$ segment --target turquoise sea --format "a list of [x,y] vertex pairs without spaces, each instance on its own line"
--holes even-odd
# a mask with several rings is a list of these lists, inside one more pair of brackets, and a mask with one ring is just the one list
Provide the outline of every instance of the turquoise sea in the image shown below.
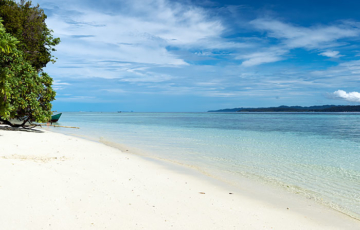
[[158,159],[163,159],[192,167],[217,178],[221,178],[235,184],[245,178],[280,188],[307,197],[360,220],[360,113],[124,113],[68,112],[62,114],[59,125],[81,127],[79,129],[54,128],[53,131],[84,137],[98,141],[115,143],[140,149],[143,154]]

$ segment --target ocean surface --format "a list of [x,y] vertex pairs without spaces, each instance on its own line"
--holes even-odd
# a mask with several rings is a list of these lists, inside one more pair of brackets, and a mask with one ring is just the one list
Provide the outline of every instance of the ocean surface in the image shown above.
[[316,201],[360,220],[360,113],[124,113],[68,112],[62,114],[59,125],[80,127],[80,129],[54,128],[53,131],[89,138],[96,141],[121,144],[139,149],[143,154],[154,158],[167,160],[195,168],[209,175],[235,183],[244,178],[284,189]]

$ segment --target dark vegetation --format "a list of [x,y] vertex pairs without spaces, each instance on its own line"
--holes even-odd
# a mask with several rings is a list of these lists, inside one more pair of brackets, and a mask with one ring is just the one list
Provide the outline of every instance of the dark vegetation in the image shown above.
[[360,112],[360,106],[358,105],[351,106],[349,105],[323,105],[321,106],[311,106],[307,107],[297,106],[281,106],[277,107],[255,108],[238,108],[228,109],[214,110],[208,111],[211,112]]

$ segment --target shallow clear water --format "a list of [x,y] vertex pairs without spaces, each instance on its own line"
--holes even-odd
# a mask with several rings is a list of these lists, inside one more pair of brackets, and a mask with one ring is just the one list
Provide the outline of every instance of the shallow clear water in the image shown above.
[[231,180],[244,177],[274,185],[306,196],[356,218],[360,219],[360,114],[351,113],[194,113],[63,113],[59,125],[78,126],[80,130],[70,129],[53,129],[67,134],[82,135],[97,140],[101,138],[113,142],[123,144],[141,149],[149,155],[155,157],[174,161],[197,168],[210,174],[222,172],[226,175],[231,175]]

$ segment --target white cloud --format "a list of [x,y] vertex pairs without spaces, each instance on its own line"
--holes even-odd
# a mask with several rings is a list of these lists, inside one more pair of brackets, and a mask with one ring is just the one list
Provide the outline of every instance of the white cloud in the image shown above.
[[53,85],[57,86],[66,85],[70,85],[70,83],[62,82],[59,80],[54,80]]
[[53,89],[55,90],[59,90],[64,89],[64,86],[72,85],[70,83],[62,82],[59,80],[54,80],[53,83]]
[[244,55],[243,58],[246,59],[241,65],[245,67],[248,67],[262,64],[267,63],[276,62],[282,60],[281,54],[269,52],[257,52],[248,55]]
[[95,102],[100,102],[100,101],[97,97],[91,96],[74,96],[70,97],[58,97],[57,96],[56,101],[75,102],[86,102],[90,103]]
[[348,77],[352,78],[352,79],[356,80],[359,78],[360,72],[360,60],[352,60],[354,61],[350,61],[341,63],[337,66],[326,69],[328,70],[317,71],[313,71],[312,74],[317,76],[328,77],[333,77],[331,78],[337,77],[341,78],[344,80]]
[[[259,18],[250,22],[250,23],[255,29],[267,32],[267,36],[278,39],[278,43],[271,46],[260,51],[240,56],[238,57],[245,60],[241,65],[245,67],[258,65],[266,63],[276,62],[285,59],[284,55],[289,53],[292,49],[301,48],[312,50],[313,49],[323,49],[329,47],[339,46],[338,40],[345,38],[348,38],[360,36],[360,29],[357,27],[349,23],[329,26],[321,26],[305,27],[297,26],[272,19]],[[333,51],[329,50],[321,53],[320,55],[334,58],[338,58],[342,56],[339,51]]]
[[268,36],[280,39],[282,39],[284,45],[291,49],[296,48],[300,48],[315,49],[323,47],[335,46],[339,45],[336,42],[337,40],[345,38],[358,37],[360,34],[360,29],[357,27],[350,24],[342,24],[326,26],[322,25],[310,27],[309,28],[305,27],[297,26],[272,19],[259,18],[250,22],[255,28],[268,32]]
[[[187,65],[186,61],[170,52],[167,47],[172,46],[177,47],[182,46],[219,47],[219,41],[224,28],[221,22],[216,18],[209,18],[207,11],[200,7],[163,0],[126,0],[118,2],[108,2],[109,7],[112,3],[114,6],[105,10],[94,7],[90,8],[84,3],[79,7],[80,2],[66,1],[56,2],[60,7],[43,4],[47,7],[51,8],[52,14],[47,20],[47,25],[55,31],[55,35],[61,37],[63,41],[58,48],[59,53],[68,56],[74,55],[97,59],[115,59],[121,61],[162,65]],[[239,46],[239,44],[225,43],[220,46]]]
[[242,62],[241,66],[247,67],[254,66],[266,63],[270,63],[279,61],[284,59],[283,55],[285,55],[288,51],[284,49],[273,47],[274,48],[270,48],[263,51],[251,53],[249,54],[243,55],[236,57],[239,59],[244,59],[246,60]]
[[342,56],[343,55],[339,55],[339,51],[332,51],[328,50],[330,51],[326,51],[319,54],[319,55],[328,57],[333,58],[338,58]]
[[336,98],[338,98],[343,99],[350,102],[359,102],[360,104],[360,93],[358,92],[351,92],[347,93],[347,92],[342,90],[338,90],[333,93]]
[[339,66],[341,70],[346,70],[350,72],[352,74],[360,74],[360,60],[356,60],[352,61],[346,62],[340,64]]
[[128,93],[128,92],[122,89],[104,89],[101,91],[109,92],[109,93],[124,94]]

